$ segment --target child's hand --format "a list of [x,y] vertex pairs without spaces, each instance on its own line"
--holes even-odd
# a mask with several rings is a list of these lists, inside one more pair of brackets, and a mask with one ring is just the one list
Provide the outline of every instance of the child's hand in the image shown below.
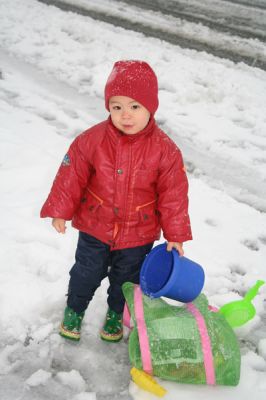
[[66,221],[64,219],[58,218],[53,218],[52,222],[52,226],[55,228],[58,233],[66,234],[65,233],[67,228],[66,227]]
[[172,251],[173,248],[175,248],[178,252],[180,256],[183,256],[184,255],[183,244],[184,243],[174,242],[168,242],[167,247],[167,251]]

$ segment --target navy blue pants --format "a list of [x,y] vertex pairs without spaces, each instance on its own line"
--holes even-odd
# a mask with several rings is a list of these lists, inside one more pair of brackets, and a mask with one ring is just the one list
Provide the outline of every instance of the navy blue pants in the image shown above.
[[115,312],[120,313],[123,311],[125,300],[122,291],[122,284],[128,281],[135,283],[139,283],[139,278],[141,266],[146,256],[152,248],[153,243],[137,247],[111,251],[110,246],[91,236],[85,233],[80,232],[75,258],[75,263],[70,271],[70,276],[67,305],[72,308],[75,312],[80,313],[86,309],[100,283],[108,275],[110,285],[108,289],[108,295],[107,302],[109,307]]

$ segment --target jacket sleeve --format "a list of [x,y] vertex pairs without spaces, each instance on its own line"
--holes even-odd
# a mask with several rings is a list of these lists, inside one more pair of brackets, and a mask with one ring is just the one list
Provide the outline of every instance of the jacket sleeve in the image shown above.
[[159,175],[157,184],[158,202],[158,209],[161,226],[166,240],[176,242],[182,242],[193,239],[192,238],[189,215],[188,214],[188,182],[181,152],[174,142],[173,143],[170,139],[165,141],[166,146],[163,150],[159,171]]
[[42,217],[61,218],[67,220],[71,220],[76,210],[79,205],[85,188],[89,179],[91,166],[86,158],[85,148],[86,150],[86,144],[84,140],[84,135],[79,135],[71,145],[60,166],[52,186],[50,193],[41,210],[40,216]]

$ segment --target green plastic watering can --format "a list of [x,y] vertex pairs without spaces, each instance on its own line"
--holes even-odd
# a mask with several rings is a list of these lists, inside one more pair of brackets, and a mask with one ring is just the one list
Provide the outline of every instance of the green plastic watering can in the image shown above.
[[251,302],[258,292],[260,287],[266,283],[262,280],[258,280],[254,286],[248,291],[242,300],[235,301],[228,303],[224,305],[220,308],[219,312],[224,316],[231,327],[238,327],[243,325],[254,317],[256,313],[256,309]]

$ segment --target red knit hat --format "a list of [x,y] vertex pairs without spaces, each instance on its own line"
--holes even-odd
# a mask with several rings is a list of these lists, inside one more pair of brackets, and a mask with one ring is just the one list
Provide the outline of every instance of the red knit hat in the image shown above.
[[105,88],[105,105],[107,110],[109,111],[109,101],[112,96],[127,96],[141,103],[150,113],[154,114],[158,107],[158,84],[156,75],[150,66],[145,61],[131,60],[119,61],[115,63],[112,71],[107,81]]

